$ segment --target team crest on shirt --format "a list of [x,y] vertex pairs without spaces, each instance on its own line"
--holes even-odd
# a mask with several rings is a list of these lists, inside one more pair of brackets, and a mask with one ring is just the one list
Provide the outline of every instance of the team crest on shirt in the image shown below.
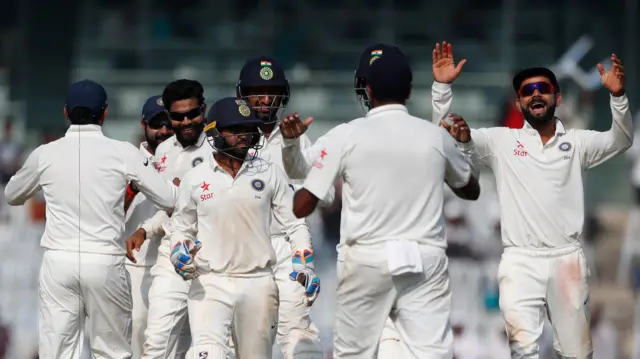
[[198,354],[198,359],[206,359],[210,356],[208,356],[208,352],[204,351]]
[[193,159],[191,165],[192,163],[192,167],[195,167],[204,162],[203,157],[197,157]]
[[562,142],[558,147],[561,151],[566,152],[570,151],[572,147],[572,145],[568,142]]
[[258,192],[259,192],[263,191],[265,187],[265,183],[263,180],[259,179],[255,179],[251,181],[251,184],[252,188]]

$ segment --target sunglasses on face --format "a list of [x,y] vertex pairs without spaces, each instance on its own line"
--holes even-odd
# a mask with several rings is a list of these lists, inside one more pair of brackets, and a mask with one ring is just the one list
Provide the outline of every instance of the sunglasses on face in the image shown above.
[[541,94],[552,94],[554,91],[554,86],[548,83],[544,82],[537,82],[533,83],[530,83],[523,86],[518,92],[519,95],[525,97],[533,95],[536,89]]
[[198,107],[193,109],[186,112],[169,112],[169,115],[172,121],[182,122],[185,118],[189,118],[187,119],[192,120],[202,115],[202,107]]
[[162,127],[166,126],[169,131],[172,127],[171,122],[167,119],[163,119],[161,120],[153,120],[148,123],[149,128],[154,130],[158,130],[162,129]]

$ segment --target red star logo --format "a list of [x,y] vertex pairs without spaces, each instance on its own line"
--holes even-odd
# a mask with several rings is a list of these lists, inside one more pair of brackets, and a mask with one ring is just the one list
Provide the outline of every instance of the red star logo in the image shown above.
[[202,183],[201,188],[204,191],[202,192],[206,191],[209,191],[209,184],[207,184],[207,183],[203,181],[203,185]]
[[163,164],[165,163],[167,159],[166,155],[164,155],[161,159],[161,163]]
[[325,159],[324,158],[327,154],[326,150],[323,149],[320,154],[321,155],[321,159]]

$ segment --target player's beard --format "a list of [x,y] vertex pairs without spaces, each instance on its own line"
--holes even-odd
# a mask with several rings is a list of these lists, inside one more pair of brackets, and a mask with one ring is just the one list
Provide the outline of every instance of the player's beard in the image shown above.
[[172,136],[168,134],[158,134],[152,138],[148,136],[149,135],[145,133],[145,139],[149,148],[155,152],[156,148],[160,145],[159,144],[163,142],[170,137]]
[[[193,122],[186,126],[174,127],[174,131],[177,139],[180,144],[185,148],[196,144],[204,128],[204,122],[200,121],[201,122]],[[192,129],[194,130],[192,134],[185,134],[184,131],[186,129]]]
[[[520,106],[524,119],[533,127],[535,127],[552,120],[554,117],[556,108],[555,103],[548,103],[542,99],[538,98],[534,98],[528,103],[526,107]],[[545,112],[541,114],[537,115],[532,114],[530,106],[536,103],[543,103],[547,107]]]

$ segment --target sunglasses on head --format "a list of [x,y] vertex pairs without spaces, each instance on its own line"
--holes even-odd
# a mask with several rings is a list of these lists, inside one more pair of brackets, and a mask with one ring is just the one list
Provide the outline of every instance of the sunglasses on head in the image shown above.
[[518,92],[519,96],[529,96],[533,95],[536,89],[541,94],[552,94],[554,91],[554,86],[548,83],[544,82],[537,82],[531,83],[522,86]]
[[185,118],[189,118],[187,119],[192,120],[202,115],[202,107],[198,107],[193,109],[186,112],[169,112],[169,115],[172,121],[182,122]]

